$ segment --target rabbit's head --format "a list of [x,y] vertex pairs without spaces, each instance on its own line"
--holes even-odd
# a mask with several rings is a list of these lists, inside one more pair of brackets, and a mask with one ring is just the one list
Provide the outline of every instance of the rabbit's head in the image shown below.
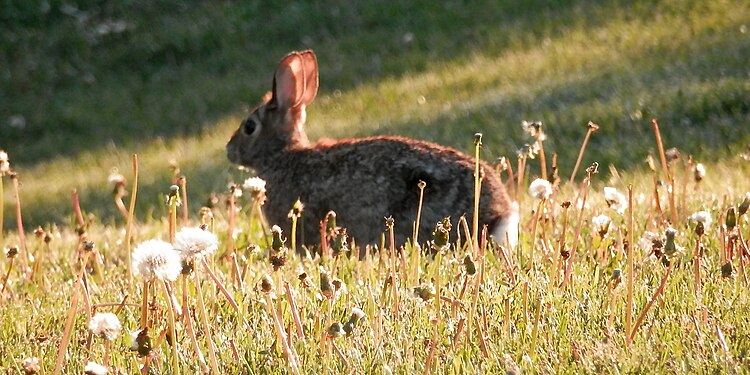
[[231,162],[245,166],[254,167],[288,147],[305,147],[309,143],[303,127],[306,116],[305,108],[314,100],[318,89],[318,70],[316,56],[311,50],[300,52],[293,52],[284,57],[279,64],[274,75],[272,91],[265,96],[263,103],[259,106],[243,121],[226,146],[228,158]]

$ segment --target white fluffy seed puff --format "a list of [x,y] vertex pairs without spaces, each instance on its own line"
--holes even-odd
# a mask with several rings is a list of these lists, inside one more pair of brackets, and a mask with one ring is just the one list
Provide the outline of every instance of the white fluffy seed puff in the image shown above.
[[89,361],[86,365],[84,369],[84,374],[87,375],[104,375],[108,374],[108,368],[104,366],[94,362]]
[[179,253],[175,251],[172,245],[162,240],[147,240],[138,245],[135,249],[132,255],[132,266],[146,281],[150,281],[154,279],[174,281],[179,276],[182,267]]
[[174,248],[180,255],[183,260],[191,260],[197,258],[201,258],[209,256],[216,252],[218,248],[219,242],[216,235],[208,231],[193,227],[185,227],[175,234]]
[[552,192],[552,187],[549,181],[542,179],[537,179],[532,181],[529,187],[529,193],[535,198],[540,200],[543,199],[547,199],[551,196]]
[[118,317],[112,313],[96,313],[91,319],[88,324],[89,330],[95,335],[107,341],[112,341],[116,339],[120,332],[122,327]]

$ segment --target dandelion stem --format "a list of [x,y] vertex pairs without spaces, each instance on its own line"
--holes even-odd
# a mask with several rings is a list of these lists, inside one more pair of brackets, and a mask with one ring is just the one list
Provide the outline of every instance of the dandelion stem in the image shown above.
[[175,314],[174,309],[172,305],[169,301],[173,300],[166,280],[163,280],[162,285],[164,289],[166,300],[168,301],[167,305],[168,313],[169,333],[171,337],[172,370],[172,374],[175,375],[180,374],[179,367],[178,340],[177,339],[175,325]]
[[[213,345],[213,335],[208,320],[208,314],[206,310],[202,289],[202,285],[200,276],[200,272],[196,272],[196,278],[195,282],[196,286],[196,292],[200,313],[201,322],[204,327],[205,337],[206,335],[207,346],[212,373],[216,374],[220,374],[217,362],[216,354]],[[204,260],[204,266],[208,267]]]
[[[234,253],[234,241],[235,219],[236,210],[235,189],[239,188],[233,185],[230,189],[228,208],[228,223],[226,241],[226,257],[230,254]],[[238,282],[239,276],[233,270],[233,277],[235,282]]]
[[478,132],[475,136],[475,159],[474,182],[474,198],[472,230],[472,238],[475,246],[474,251],[475,253],[479,251],[476,247],[478,243],[479,227],[479,207],[481,188],[481,184],[480,155],[480,150],[482,143],[482,134]]
[[231,296],[226,288],[213,272],[204,258],[201,261],[203,265],[206,272],[213,281],[217,286],[221,292],[228,300],[230,304],[235,310],[237,314],[241,314],[238,306],[233,297]]
[[132,154],[133,171],[134,175],[133,180],[133,185],[126,224],[126,228],[125,243],[127,258],[128,280],[130,285],[132,282],[133,271],[132,269],[131,248],[132,230],[134,218],[134,214],[138,185],[138,158],[137,154]]
[[[123,217],[123,218],[127,220],[128,215],[128,211],[124,204],[124,203],[122,199],[122,193],[119,191],[115,193],[114,197],[114,201],[117,208],[120,213]],[[123,190],[121,189],[117,188],[119,189],[117,190]]]
[[529,263],[528,262],[529,276],[534,272],[535,264],[534,256],[536,245],[536,238],[537,228],[540,216],[540,214],[543,210],[546,200],[547,199],[543,198],[539,200],[539,203],[533,219],[532,234],[531,242]]
[[24,274],[28,269],[30,260],[26,243],[22,217],[20,196],[19,189],[19,184],[18,177],[17,173],[13,172],[10,175],[11,179],[14,189],[15,200],[16,204],[16,219],[18,235],[21,251],[21,258],[23,270]]
[[541,171],[541,178],[545,180],[548,180],[546,161],[546,157],[544,151],[543,142],[538,140],[537,143],[539,146],[540,167]]
[[204,374],[209,372],[208,368],[203,354],[198,344],[193,326],[188,299],[189,292],[188,287],[188,278],[184,274],[181,281],[183,292],[183,296],[182,300],[183,306],[183,317],[185,322],[185,326],[192,344],[194,350],[198,358],[199,364]]
[[435,308],[435,320],[433,333],[428,354],[425,360],[424,368],[422,374],[424,375],[432,373],[431,368],[433,359],[437,344],[440,326],[442,321],[440,312],[441,306],[440,300],[442,283],[441,276],[442,250],[439,250],[435,256],[435,272],[433,276],[435,283],[436,296],[434,304]]
[[285,282],[284,285],[286,293],[287,298],[289,302],[292,313],[293,318],[299,339],[303,339],[305,338],[303,327],[298,313],[296,304],[292,294],[290,286],[288,282]]
[[701,261],[700,246],[702,234],[698,234],[697,236],[695,248],[694,253],[694,290],[696,302],[696,306],[697,310],[701,309],[702,298],[701,297],[701,286],[702,288],[701,279]]
[[590,184],[590,173],[585,179],[584,177],[582,192],[581,191],[582,201],[575,233],[573,241],[573,246],[565,270],[563,282],[561,286],[564,289],[570,281],[574,261],[578,246],[579,239],[583,222],[587,194]]
[[[11,257],[9,261],[9,264],[7,272],[3,280],[2,288],[0,290],[1,293],[4,294],[6,293],[6,289],[8,280],[13,267],[15,257]],[[0,300],[2,300],[2,295],[0,295]]]
[[541,319],[541,313],[542,309],[543,297],[539,296],[540,297],[536,300],[535,307],[535,313],[532,331],[531,342],[531,346],[530,353],[535,354],[537,338],[538,334],[539,327],[539,323]]
[[421,216],[423,204],[424,195],[424,191],[426,186],[425,182],[420,180],[417,185],[420,191],[419,196],[418,206],[413,237],[413,245],[417,247],[418,241],[418,237],[420,226]]
[[178,184],[180,188],[181,192],[182,204],[182,225],[187,225],[189,217],[189,209],[188,205],[186,185],[187,185],[187,181],[185,176],[180,176],[178,180]]
[[677,225],[677,213],[674,201],[674,180],[668,167],[664,148],[658,124],[656,119],[652,119],[651,123],[654,131],[660,157],[661,164],[665,180],[670,184],[668,188],[668,197],[670,208],[671,221],[673,225]]
[[108,367],[109,363],[110,351],[111,345],[111,341],[107,339],[105,339],[103,344],[104,346],[103,362],[103,366]]
[[398,294],[396,274],[396,268],[395,239],[395,235],[393,225],[389,225],[389,248],[391,272],[392,286],[393,309],[394,317],[397,321],[399,316],[399,307]]
[[61,373],[65,356],[69,342],[74,321],[78,306],[80,279],[79,278],[74,282],[71,297],[71,303],[68,311],[65,325],[60,344],[58,349],[55,367],[53,374],[57,375]]
[[86,224],[81,210],[80,205],[79,197],[77,189],[73,189],[71,195],[72,193],[72,201],[74,213],[78,227],[84,229]]
[[277,344],[281,346],[284,354],[287,360],[291,370],[295,375],[299,375],[299,371],[296,358],[293,353],[285,337],[285,334],[275,310],[275,305],[270,297],[270,293],[266,293],[264,297],[265,301],[265,305],[267,312],[271,317],[277,338]]
[[633,187],[631,183],[628,187],[628,237],[629,235],[626,258],[627,266],[626,272],[627,278],[627,293],[626,316],[625,326],[626,336],[631,331],[632,325],[633,303],[634,269],[633,265],[634,263],[633,255],[634,239],[633,203]]
[[583,157],[586,147],[591,135],[600,128],[600,127],[592,122],[588,122],[588,129],[583,142],[576,161],[573,171],[569,180],[569,184],[572,184],[574,180]]
[[143,286],[142,297],[141,312],[141,316],[140,325],[141,329],[148,329],[148,304],[149,290],[150,282],[145,280],[144,279]]
[[642,324],[647,314],[657,299],[663,292],[668,278],[672,271],[672,265],[670,264],[667,268],[666,272],[663,277],[660,284],[655,292],[653,296],[649,301],[642,312],[639,316],[626,342],[627,346],[630,346],[638,330]]
[[3,242],[4,236],[4,203],[4,193],[3,176],[0,172],[0,244],[4,243]]
[[292,215],[291,222],[290,245],[293,252],[293,253],[296,253],[296,243],[297,223],[297,217]]

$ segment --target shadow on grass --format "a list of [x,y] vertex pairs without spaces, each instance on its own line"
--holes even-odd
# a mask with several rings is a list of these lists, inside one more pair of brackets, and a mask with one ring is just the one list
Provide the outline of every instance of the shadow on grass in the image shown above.
[[186,1],[135,1],[126,5],[115,2],[82,0],[68,4],[53,2],[46,11],[21,2],[4,11],[1,65],[5,74],[0,75],[0,139],[17,163],[26,165],[114,145],[131,148],[156,137],[188,136],[199,133],[207,125],[256,101],[268,87],[273,69],[279,58],[292,49],[313,48],[318,52],[325,81],[323,93],[424,70],[442,60],[460,61],[474,54],[497,55],[509,48],[538,44],[545,38],[578,28],[597,27],[619,14],[648,14],[640,2],[553,1],[548,0],[466,3],[462,1],[363,2],[331,1],[193,3]]
[[[310,46],[318,51],[326,92],[428,71],[442,62],[460,62],[478,53],[486,57],[499,56],[509,49],[536,45],[545,38],[568,31],[593,29],[620,18],[645,16],[652,10],[646,2],[596,3],[585,1],[556,2],[539,0],[530,4],[519,2],[483,3],[462,8],[458,2],[446,2],[440,10],[432,3],[359,5],[306,3],[282,5],[208,6],[162,15],[152,9],[141,22],[165,21],[165,25],[154,32],[135,32],[100,46],[102,56],[92,56],[91,71],[97,75],[95,84],[81,84],[75,77],[49,79],[53,92],[31,86],[13,93],[8,105],[0,107],[0,117],[21,111],[28,122],[23,130],[1,127],[3,142],[16,160],[30,166],[62,155],[105,154],[112,143],[137,153],[152,148],[154,137],[192,137],[216,119],[238,109],[246,99],[252,103],[267,89],[275,62],[288,50]],[[667,146],[678,146],[687,153],[705,156],[712,152],[735,149],[750,141],[746,125],[750,116],[745,63],[750,53],[750,44],[716,39],[728,30],[713,30],[693,36],[690,45],[668,44],[626,53],[625,61],[603,62],[583,74],[540,83],[531,82],[522,93],[503,91],[460,108],[450,108],[426,121],[408,120],[389,123],[380,130],[433,141],[468,150],[474,130],[485,132],[486,158],[513,154],[526,140],[519,125],[522,120],[541,119],[548,125],[547,153],[558,152],[563,177],[573,165],[588,119],[601,124],[603,129],[593,137],[584,162],[596,161],[626,169],[639,163],[654,145],[649,118],[659,118]],[[195,213],[211,192],[223,192],[232,175],[237,182],[241,175],[227,172],[229,167],[219,141],[208,150],[189,150],[178,160],[189,181],[191,212]],[[142,180],[138,208],[139,219],[164,216],[160,197],[171,183],[166,159],[162,166],[146,171],[150,179]],[[59,222],[70,215],[70,199],[62,194],[34,194],[34,201],[24,201],[26,225],[33,226],[51,221]],[[80,191],[83,208],[91,207],[101,221],[119,220],[104,176],[97,176],[99,182],[86,184]],[[32,74],[19,78],[22,84],[34,86],[38,77]],[[350,129],[356,136],[372,135],[372,129]],[[315,122],[315,106],[309,110],[309,119]],[[262,23],[251,14],[267,14]],[[119,165],[124,170],[130,164],[125,157]],[[50,105],[51,111],[38,110]]]

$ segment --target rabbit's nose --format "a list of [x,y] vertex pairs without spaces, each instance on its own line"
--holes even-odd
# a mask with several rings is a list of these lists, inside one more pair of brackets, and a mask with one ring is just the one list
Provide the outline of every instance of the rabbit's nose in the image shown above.
[[233,143],[234,137],[232,137],[226,146],[226,154],[229,161],[235,164],[239,164],[240,163],[240,159],[239,150]]

